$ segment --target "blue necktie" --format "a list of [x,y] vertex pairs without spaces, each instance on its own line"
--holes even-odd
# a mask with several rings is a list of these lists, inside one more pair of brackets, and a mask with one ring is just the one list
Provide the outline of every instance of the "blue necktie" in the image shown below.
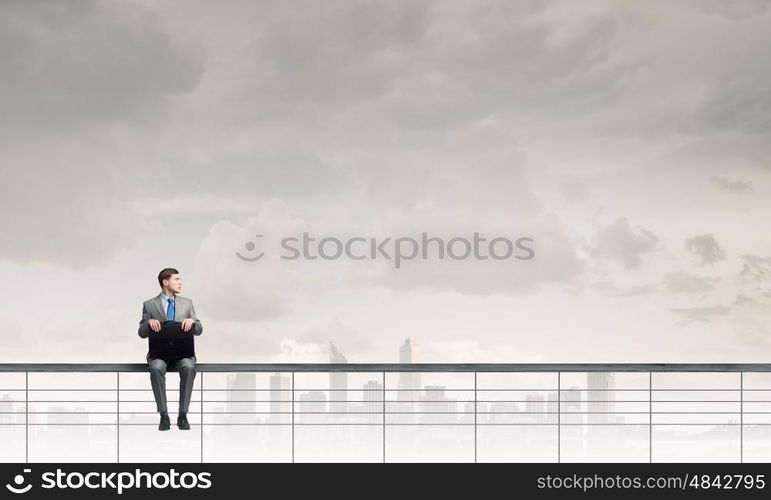
[[175,313],[175,303],[173,299],[169,298],[167,298],[168,305],[167,312],[167,320],[170,321],[174,321]]

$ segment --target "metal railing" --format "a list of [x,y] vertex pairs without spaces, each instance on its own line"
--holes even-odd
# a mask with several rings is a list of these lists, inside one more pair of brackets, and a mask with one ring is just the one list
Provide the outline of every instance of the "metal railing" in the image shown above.
[[[228,459],[228,450],[217,452],[223,442],[251,452],[269,441],[278,443],[276,461],[312,459],[342,449],[346,436],[356,444],[368,444],[358,452],[378,461],[444,460],[481,461],[672,461],[672,457],[726,461],[767,460],[771,457],[771,364],[645,364],[357,363],[199,363],[196,367],[196,384],[189,414],[193,431],[184,434],[185,442],[198,439],[198,460],[206,462],[208,448]],[[0,429],[24,429],[24,461],[37,461],[30,454],[30,443],[40,452],[60,446],[73,452],[68,425],[107,429],[107,433],[87,438],[114,449],[113,461],[121,462],[121,446],[158,438],[155,406],[144,364],[53,364],[0,364]],[[91,376],[87,387],[65,380],[66,374]],[[254,435],[218,429],[239,427],[267,429]],[[356,388],[349,387],[348,378],[370,377]],[[20,447],[7,450],[2,456],[21,458]],[[312,375],[330,377],[327,385],[314,384]],[[422,384],[420,376],[432,377],[442,383]],[[257,376],[271,376],[267,382],[258,383]],[[337,426],[347,428],[350,435],[334,430]],[[296,457],[296,447],[301,445],[304,456]],[[358,426],[368,429],[362,432],[350,430]],[[170,413],[176,400],[168,400]],[[52,428],[59,434],[46,434]]]

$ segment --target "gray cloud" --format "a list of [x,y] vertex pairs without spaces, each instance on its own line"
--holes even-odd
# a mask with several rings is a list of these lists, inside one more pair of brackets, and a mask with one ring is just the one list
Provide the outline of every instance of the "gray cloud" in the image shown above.
[[720,176],[714,176],[710,178],[710,182],[726,190],[730,191],[739,192],[743,192],[752,191],[753,187],[751,181],[737,180],[730,180],[724,177]]
[[734,305],[739,305],[756,303],[757,299],[746,294],[742,293],[739,293],[735,298],[733,302]]
[[[533,237],[535,242],[524,243],[535,251],[534,259],[480,260],[470,258],[463,260],[439,259],[435,242],[426,246],[429,259],[404,260],[400,269],[394,269],[394,260],[379,257],[375,260],[354,261],[344,257],[333,261],[281,259],[281,239],[286,236],[299,236],[304,230],[317,239],[331,235],[344,241],[353,236],[347,226],[343,232],[335,232],[335,225],[323,220],[315,225],[305,218],[294,215],[282,200],[272,199],[263,204],[258,214],[240,225],[222,220],[212,226],[196,257],[196,277],[208,284],[200,297],[208,303],[210,315],[240,321],[257,321],[273,319],[292,313],[298,294],[322,294],[341,287],[393,288],[398,290],[453,291],[471,294],[532,294],[546,283],[572,283],[581,273],[582,263],[556,219],[536,213],[521,221],[489,210],[489,220],[483,225],[472,225],[470,221],[449,223],[429,217],[419,211],[404,212],[411,222],[407,225],[398,218],[392,228],[364,229],[355,236],[374,238],[379,242],[401,236],[409,236],[421,241],[420,229],[426,230],[427,237],[444,239],[445,245],[452,237],[461,237],[473,242],[475,230],[485,239],[479,248],[483,255],[488,256],[487,246],[493,237],[506,237],[512,241],[520,237]],[[236,258],[235,251],[251,256],[262,250],[266,255],[259,262],[247,263]],[[256,241],[258,247],[245,251],[245,242]],[[523,251],[513,248],[513,255],[524,255]],[[462,246],[456,245],[454,251],[462,254]],[[386,247],[386,252],[393,257],[392,247]],[[455,209],[461,212],[465,204]],[[403,213],[393,208],[391,213]],[[503,252],[499,244],[495,251]],[[256,234],[265,235],[257,240]]]
[[594,237],[594,241],[590,251],[595,257],[603,257],[620,261],[630,270],[642,266],[643,256],[661,248],[661,241],[654,233],[638,225],[636,231],[632,229],[626,217],[620,217],[615,221],[599,230]]
[[682,125],[682,131],[699,135],[709,135],[731,131],[738,131],[751,134],[768,132],[771,128],[771,95],[768,91],[771,75],[762,65],[753,64],[737,69],[744,72],[740,75],[730,75],[718,78],[709,83],[709,90],[703,95],[686,122]]
[[49,163],[33,164],[34,158],[4,159],[12,165],[8,172],[3,169],[3,182],[0,186],[0,196],[4,208],[0,213],[0,255],[23,263],[44,262],[80,268],[103,264],[116,251],[130,244],[135,236],[143,230],[144,222],[133,212],[126,192],[120,192],[119,183],[113,183],[110,174],[100,171],[93,165],[70,165],[81,159],[76,155],[63,153],[59,158],[51,158]]
[[341,104],[350,105],[359,100],[386,92],[392,79],[398,76],[408,64],[403,52],[414,48],[428,28],[428,2],[366,2],[346,1],[336,2],[334,8],[322,3],[307,1],[292,5],[276,1],[259,3],[259,14],[255,16],[255,39],[248,48],[254,58],[252,86],[250,90],[264,97],[260,105],[264,111],[279,110],[284,111],[295,106],[305,106],[310,101],[326,105]]
[[[613,56],[626,19],[600,8],[579,6],[570,2],[538,2],[516,3],[487,0],[473,3],[420,1],[362,2],[343,0],[329,4],[307,1],[290,5],[274,1],[255,3],[250,13],[252,39],[237,48],[248,56],[240,68],[228,96],[238,117],[253,123],[303,117],[310,123],[323,123],[325,127],[342,122],[348,125],[367,123],[367,130],[349,130],[355,138],[380,129],[387,124],[399,123],[399,135],[418,134],[423,142],[436,133],[465,128],[475,122],[500,113],[562,114],[577,115],[619,93],[633,64]],[[570,107],[559,103],[560,97],[570,95]]]
[[135,4],[79,0],[65,4],[52,0],[31,2],[11,0],[0,3],[0,57],[4,62],[4,70],[0,75],[0,91],[3,95],[0,126],[4,130],[21,127],[34,127],[34,134],[44,130],[67,132],[86,121],[93,121],[102,125],[112,121],[123,121],[146,113],[157,116],[157,107],[163,107],[165,98],[192,91],[197,86],[203,71],[199,56],[172,40],[154,13]]
[[744,254],[739,257],[742,262],[742,268],[738,274],[739,278],[746,281],[763,281],[771,277],[771,257],[762,257],[750,254]]
[[582,182],[574,180],[565,180],[559,182],[558,187],[566,202],[571,203],[576,203],[584,201],[588,198],[589,194],[588,186]]
[[703,234],[701,235],[696,235],[685,240],[684,245],[687,250],[698,257],[702,266],[706,264],[713,264],[726,258],[726,250],[720,246],[713,234]]
[[614,297],[624,297],[647,296],[651,295],[656,291],[655,287],[648,285],[638,285],[623,287],[617,286],[607,280],[603,280],[592,286],[592,288]]
[[[242,227],[227,221],[219,221],[212,226],[197,252],[195,260],[196,275],[207,285],[200,295],[201,300],[207,302],[209,313],[214,317],[243,322],[270,320],[286,314],[293,310],[288,296],[299,287],[305,276],[298,276],[297,270],[269,250],[280,248],[279,241],[284,234],[299,234],[304,228],[304,221],[292,216],[284,203],[279,200],[270,200],[263,204],[262,209],[256,216],[247,220]],[[257,263],[247,263],[236,257],[236,251],[251,259],[260,252],[266,253],[264,260]],[[249,241],[256,245],[251,252],[245,247]],[[261,233],[265,238],[255,236]]]
[[[200,58],[171,39],[156,14],[137,5],[83,0],[64,3],[53,1],[28,2],[13,0],[0,3],[0,58],[5,62],[0,77],[0,142],[2,149],[0,196],[2,200],[0,255],[25,263],[40,261],[79,268],[103,264],[117,251],[131,244],[146,228],[144,219],[133,211],[132,202],[137,189],[150,190],[159,184],[142,175],[145,166],[135,161],[150,144],[132,145],[126,134],[132,125],[159,126],[172,97],[195,90],[203,71]],[[158,182],[164,178],[164,171],[150,169]]]
[[761,15],[765,13],[771,5],[770,0],[736,0],[727,2],[720,0],[689,0],[690,4],[700,9],[705,13],[722,16],[734,20],[739,20]]
[[680,316],[685,323],[694,322],[709,322],[716,318],[727,315],[730,312],[731,308],[727,306],[711,306],[709,307],[679,308],[670,308],[670,310]]
[[714,277],[702,276],[684,272],[676,272],[667,274],[664,279],[664,286],[667,291],[671,293],[696,293],[711,290],[715,288],[715,284],[720,280]]

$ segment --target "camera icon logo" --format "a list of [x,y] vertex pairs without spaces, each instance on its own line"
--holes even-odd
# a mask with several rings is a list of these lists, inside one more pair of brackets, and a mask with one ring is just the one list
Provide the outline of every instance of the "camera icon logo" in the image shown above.
[[[28,484],[24,485],[26,480],[26,476],[22,474],[16,474],[13,479],[13,484],[6,484],[6,488],[13,493],[20,494],[28,492],[32,488],[32,484]],[[23,469],[23,473],[26,474],[31,472],[31,469]]]

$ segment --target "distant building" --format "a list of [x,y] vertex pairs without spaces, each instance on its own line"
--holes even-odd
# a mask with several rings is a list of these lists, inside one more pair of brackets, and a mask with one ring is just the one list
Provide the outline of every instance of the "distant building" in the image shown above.
[[292,402],[291,383],[291,377],[279,373],[272,374],[269,379],[270,391],[270,406],[269,408],[270,414],[266,420],[271,423],[291,423]]
[[379,382],[375,380],[369,380],[363,387],[363,402],[362,410],[368,414],[362,415],[363,419],[368,422],[382,422],[383,402],[383,385]]
[[547,394],[546,409],[545,407],[546,412],[543,418],[544,422],[548,423],[552,423],[556,424],[558,421],[558,415],[557,415],[559,407],[558,393],[556,391],[552,391]]
[[[421,386],[421,381],[420,372],[399,372],[397,399],[401,402],[414,402],[418,400]],[[404,344],[400,346],[399,355],[399,363],[404,364],[415,363],[416,355],[416,345],[407,337]]]
[[5,394],[0,399],[0,432],[12,429],[9,427],[2,427],[5,425],[17,423],[16,422],[14,411],[14,401],[9,395]]
[[252,373],[238,373],[228,376],[228,387],[226,403],[227,420],[239,422],[252,421],[257,421],[256,384],[256,374]]
[[615,423],[614,412],[615,414],[615,373],[611,372],[587,372],[587,409],[588,423],[595,424]]
[[[478,405],[478,413],[487,415],[485,420],[480,420],[478,415],[478,423],[522,423],[519,406],[513,402],[493,402],[489,403],[489,412],[485,410],[487,404],[479,402]],[[525,420],[530,421],[530,416],[525,415]]]
[[528,393],[526,397],[525,411],[527,415],[525,419],[532,423],[545,423],[545,417],[544,413],[546,409],[545,399],[543,395],[534,393]]
[[[336,421],[346,420],[345,413],[349,411],[347,403],[348,397],[348,376],[347,372],[330,372],[329,376],[330,382],[330,393],[329,398],[330,404],[331,420]],[[338,349],[333,342],[330,341],[329,346],[330,363],[348,363],[347,359]]]
[[445,393],[446,387],[441,385],[429,385],[425,387],[425,393],[420,399],[419,407],[420,415],[420,421],[426,423],[457,423],[458,418],[457,409],[457,400],[455,399],[446,397]]
[[581,389],[575,385],[570,388],[561,390],[561,412],[560,419],[561,423],[570,424],[583,424],[583,414],[581,412]]
[[298,400],[298,421],[302,423],[327,423],[326,404],[326,395],[324,391],[310,391],[305,393],[300,394]]

